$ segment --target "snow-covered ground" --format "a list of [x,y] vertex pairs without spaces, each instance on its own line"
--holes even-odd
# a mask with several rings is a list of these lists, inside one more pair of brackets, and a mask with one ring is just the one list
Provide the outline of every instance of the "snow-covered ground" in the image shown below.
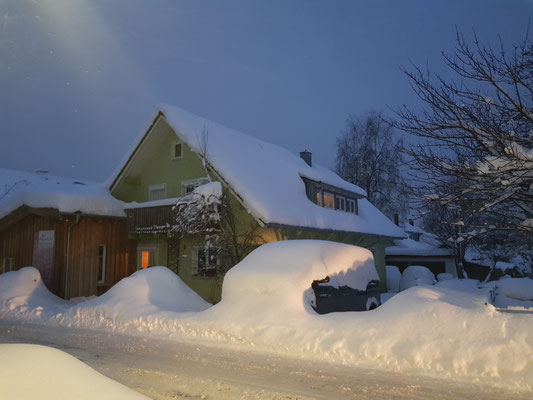
[[32,400],[37,399],[43,400],[70,399],[92,399],[97,400],[114,399],[148,400],[148,398],[104,376],[86,365],[74,357],[54,348],[30,344],[0,344],[0,399]]
[[533,304],[533,280],[506,280],[484,285],[472,280],[446,280],[433,286],[415,286],[394,295],[378,309],[368,312],[352,312],[318,315],[309,306],[305,292],[313,279],[323,279],[324,275],[356,277],[358,268],[364,274],[368,256],[366,250],[336,243],[308,241],[274,243],[263,246],[230,271],[225,279],[221,303],[209,308],[166,268],[154,268],[138,272],[112,289],[104,296],[75,304],[55,298],[43,285],[36,269],[29,268],[0,275],[0,318],[79,330],[86,328],[146,337],[222,345],[249,351],[291,356],[335,364],[411,374],[418,374],[488,385],[529,393],[533,392],[533,314],[524,312],[502,313],[494,306],[514,305],[515,309],[524,311]]

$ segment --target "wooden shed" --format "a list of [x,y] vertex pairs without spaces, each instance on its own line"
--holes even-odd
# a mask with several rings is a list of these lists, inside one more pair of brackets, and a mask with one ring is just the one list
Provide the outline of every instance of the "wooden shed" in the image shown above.
[[[110,195],[107,199],[105,193],[87,189],[91,184],[72,180],[83,187],[81,193],[74,185],[74,191],[70,190],[65,193],[65,185],[69,183],[69,179],[47,176],[36,176],[32,174],[13,171],[18,174],[26,174],[20,184],[8,193],[4,193],[4,201],[0,198],[0,245],[0,273],[4,273],[28,266],[33,266],[39,269],[43,281],[51,292],[66,299],[82,296],[100,295],[124,277],[128,276],[136,270],[136,242],[128,239],[126,220],[119,206],[108,207],[114,200]],[[43,179],[45,184],[53,183],[55,191],[36,192],[34,183],[42,184]],[[0,178],[6,175],[6,170],[0,170]],[[47,207],[36,207],[31,205],[47,205]]]

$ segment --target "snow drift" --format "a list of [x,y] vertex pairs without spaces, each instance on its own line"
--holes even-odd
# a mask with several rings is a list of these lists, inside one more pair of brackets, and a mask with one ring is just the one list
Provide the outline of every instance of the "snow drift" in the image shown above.
[[103,295],[97,298],[84,302],[72,307],[65,320],[67,321],[73,317],[79,322],[84,323],[92,319],[113,324],[120,321],[127,322],[138,319],[149,318],[158,314],[196,312],[202,311],[211,306],[190,288],[175,274],[166,267],[159,266],[137,271],[129,277],[123,279]]
[[38,399],[42,400],[71,399],[99,400],[114,399],[148,400],[148,398],[99,373],[74,357],[59,350],[44,346],[25,344],[0,344],[0,398],[4,399],[31,400]]
[[46,287],[42,281],[39,270],[33,267],[25,267],[17,271],[8,272],[0,275],[0,316],[14,315],[28,317],[40,317],[43,312],[47,312],[52,315],[58,311],[68,306],[68,302],[61,299],[50,292]]
[[[67,313],[61,303],[49,301],[47,292],[34,290],[29,309],[39,307],[47,309],[38,316],[44,322],[70,326],[146,335],[161,335],[180,340],[203,341],[247,349],[315,359],[319,362],[329,362],[410,373],[415,373],[504,387],[524,391],[533,391],[533,314],[501,313],[490,303],[495,288],[472,280],[447,280],[432,286],[415,286],[400,292],[374,311],[334,313],[319,316],[308,305],[305,294],[312,281],[329,275],[334,286],[347,281],[357,288],[363,282],[351,270],[361,272],[365,279],[374,277],[371,254],[366,250],[338,243],[314,241],[277,242],[260,247],[229,272],[223,288],[223,300],[218,304],[205,310],[206,303],[182,300],[188,289],[170,281],[171,272],[163,268],[154,268],[138,272],[106,295],[69,308]],[[503,286],[502,293],[517,297],[528,296],[531,279],[515,285],[507,281],[495,282]],[[7,278],[16,285],[25,286],[24,279],[15,280],[16,273],[32,279],[31,274],[21,271],[0,275],[0,289]],[[192,304],[203,312],[184,312],[178,304]],[[19,305],[8,317],[24,320],[30,313],[16,313]],[[4,316],[6,309],[0,307],[0,315]],[[150,288],[159,289],[156,294]]]

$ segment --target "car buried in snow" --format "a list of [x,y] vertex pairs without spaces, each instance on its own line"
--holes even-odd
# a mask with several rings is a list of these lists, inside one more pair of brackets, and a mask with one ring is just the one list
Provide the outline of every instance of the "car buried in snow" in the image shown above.
[[[264,310],[278,310],[281,306],[285,312],[295,311],[316,314],[347,311],[366,311],[378,307],[381,303],[379,279],[375,266],[372,252],[364,248],[347,244],[317,240],[286,240],[264,244],[254,250],[238,264],[229,270],[224,279],[222,294],[222,303],[228,304],[234,302],[241,308],[248,307]],[[245,307],[242,299],[247,299]]]

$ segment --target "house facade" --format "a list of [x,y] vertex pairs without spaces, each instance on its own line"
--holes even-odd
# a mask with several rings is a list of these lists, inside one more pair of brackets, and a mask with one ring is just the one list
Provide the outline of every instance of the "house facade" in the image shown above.
[[[115,198],[124,202],[128,235],[136,247],[136,268],[162,265],[174,270],[181,279],[208,301],[215,302],[220,299],[224,271],[254,248],[264,243],[281,240],[314,239],[334,241],[361,246],[372,250],[380,279],[385,283],[385,248],[393,244],[393,240],[404,238],[405,234],[371,204],[362,189],[343,180],[332,172],[312,163],[311,154],[304,151],[301,158],[278,146],[264,142],[171,106],[162,105],[145,134],[137,140],[134,148],[108,182],[108,188]],[[232,254],[225,255],[206,245],[207,235],[203,232],[191,232],[175,231],[176,223],[180,217],[175,205],[213,183],[219,181],[225,209],[229,211],[224,218],[226,243],[231,242]]]

